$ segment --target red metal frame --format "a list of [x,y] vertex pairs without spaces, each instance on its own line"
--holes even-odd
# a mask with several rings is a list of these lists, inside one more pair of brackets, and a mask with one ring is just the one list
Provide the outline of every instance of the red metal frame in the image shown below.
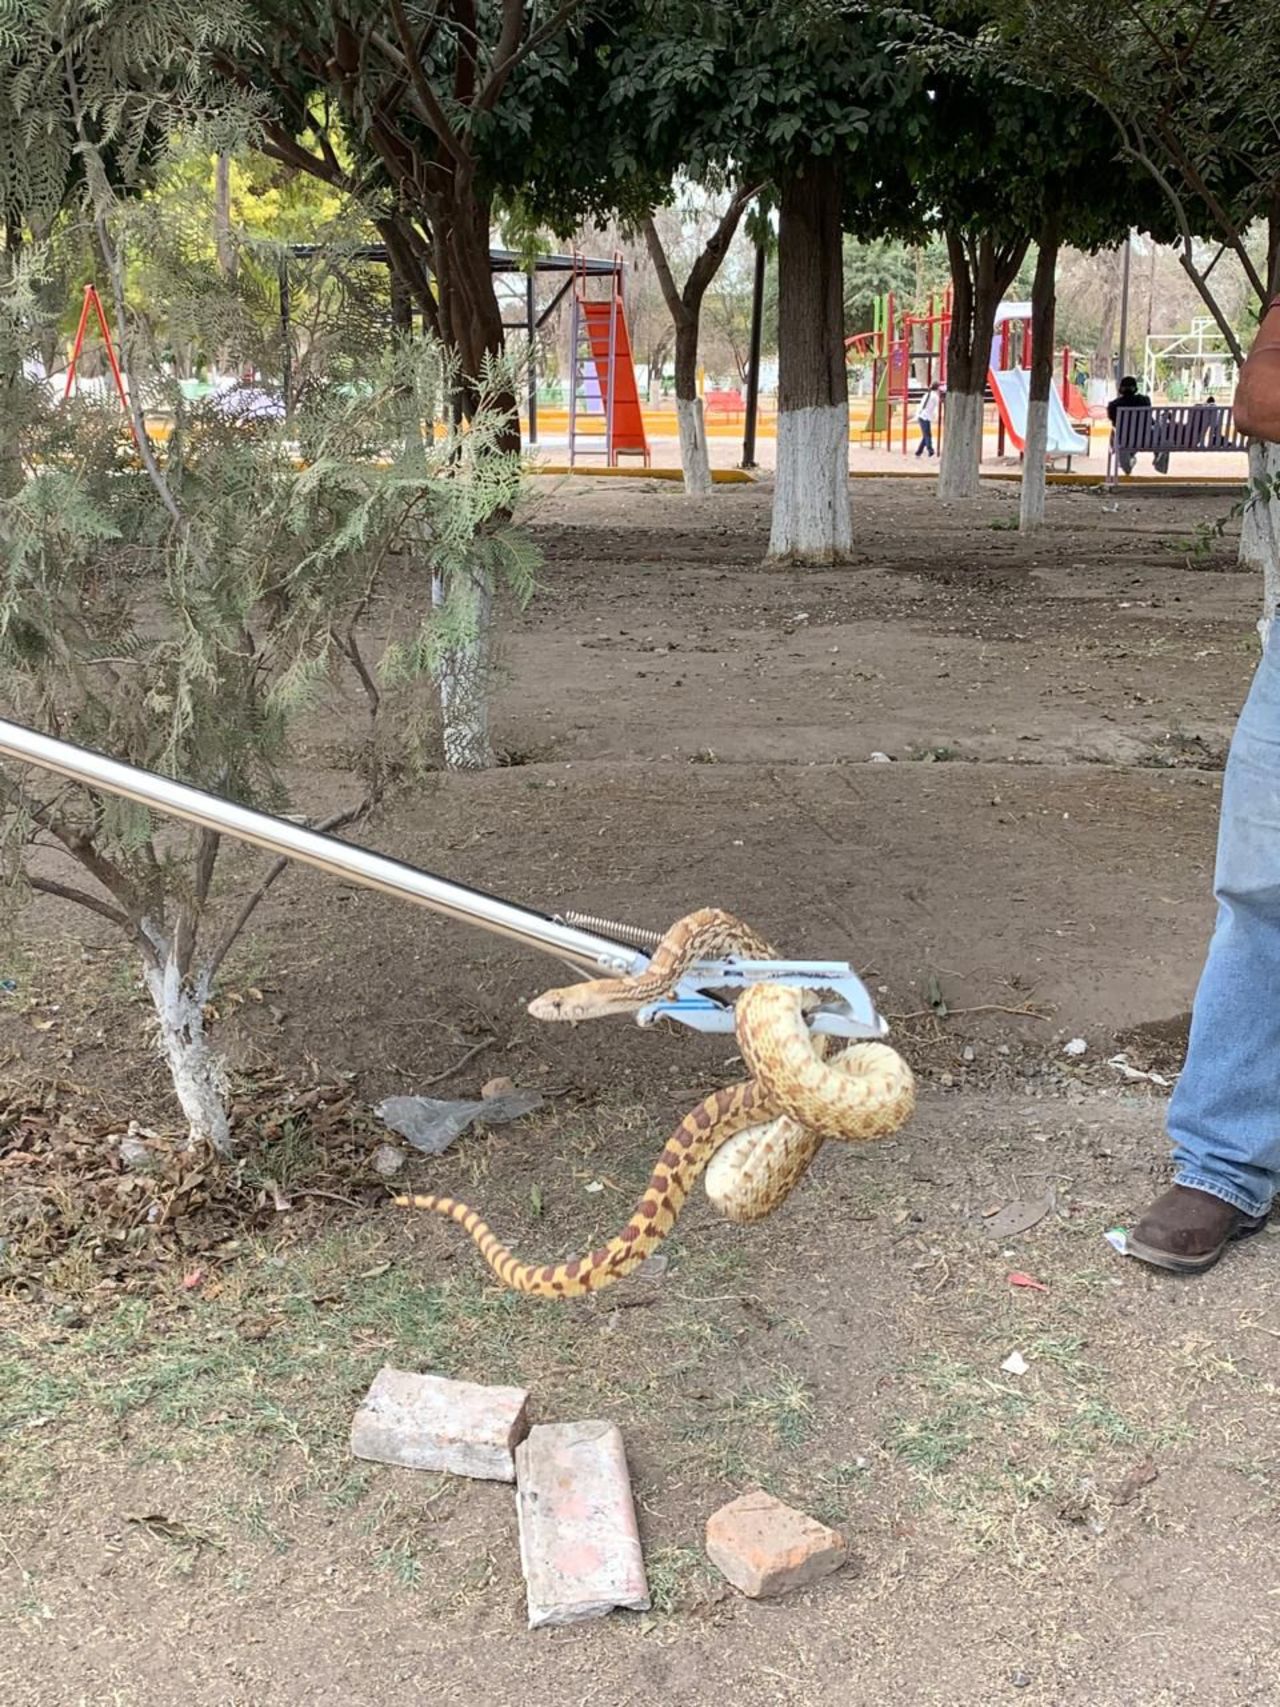
[[95,285],[91,283],[85,285],[83,302],[64,388],[64,402],[70,397],[76,375],[78,361],[82,352],[90,310],[95,312],[98,324],[118,393],[135,442],[137,436],[120,367],[116,355],[104,309]]

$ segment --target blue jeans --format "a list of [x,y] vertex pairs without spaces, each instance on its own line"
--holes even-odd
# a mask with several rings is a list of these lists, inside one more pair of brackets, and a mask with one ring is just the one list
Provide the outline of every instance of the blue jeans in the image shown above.
[[1204,1191],[1253,1216],[1265,1214],[1280,1183],[1280,627],[1277,623],[1259,666],[1232,741],[1224,779],[1214,888],[1218,904],[1217,920],[1194,1006],[1187,1060],[1169,1104],[1168,1129],[1173,1141],[1177,1183]]
[[932,437],[932,424],[930,420],[919,419],[917,423],[920,429],[921,437],[916,453],[917,457],[926,453],[931,457],[935,454]]

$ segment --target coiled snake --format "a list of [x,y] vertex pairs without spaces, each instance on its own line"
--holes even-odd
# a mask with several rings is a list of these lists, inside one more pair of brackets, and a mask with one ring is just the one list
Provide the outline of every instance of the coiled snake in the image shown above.
[[[712,1093],[687,1114],[666,1142],[645,1192],[622,1232],[599,1249],[567,1263],[539,1265],[523,1262],[504,1247],[475,1210],[449,1196],[397,1195],[396,1204],[432,1211],[456,1221],[469,1234],[498,1278],[511,1289],[547,1298],[579,1296],[611,1284],[639,1265],[668,1236],[697,1177],[707,1169],[707,1195],[731,1220],[754,1221],[771,1212],[790,1194],[825,1140],[858,1141],[884,1136],[902,1127],[914,1108],[914,1081],[908,1065],[892,1048],[877,1042],[855,1042],[827,1060],[825,1038],[811,1037],[804,1019],[815,993],[787,986],[760,984],[748,987],[736,1005],[736,1033],[750,1079]],[[666,933],[644,973],[635,977],[589,981],[544,993],[528,1006],[534,1018],[572,1022],[633,1011],[671,994],[683,973],[694,961],[728,957],[774,959],[776,952],[736,918],[712,908],[683,917]]]

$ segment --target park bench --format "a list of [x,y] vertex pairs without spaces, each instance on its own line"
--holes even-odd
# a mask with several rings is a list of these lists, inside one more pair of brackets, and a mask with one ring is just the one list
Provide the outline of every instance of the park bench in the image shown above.
[[1115,480],[1122,454],[1148,454],[1246,452],[1247,441],[1236,433],[1230,405],[1192,404],[1174,406],[1130,407],[1117,410],[1109,448],[1107,480]]
[[738,389],[706,390],[703,400],[705,416],[719,415],[727,419],[740,417],[744,410],[744,401],[742,393]]

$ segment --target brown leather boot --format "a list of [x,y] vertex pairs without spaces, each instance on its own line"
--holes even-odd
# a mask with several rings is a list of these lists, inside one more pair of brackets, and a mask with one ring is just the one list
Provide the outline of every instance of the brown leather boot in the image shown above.
[[1127,1236],[1126,1252],[1153,1266],[1183,1274],[1198,1274],[1210,1268],[1221,1258],[1228,1244],[1262,1230],[1268,1216],[1252,1217],[1213,1195],[1196,1189],[1175,1185],[1155,1201]]

